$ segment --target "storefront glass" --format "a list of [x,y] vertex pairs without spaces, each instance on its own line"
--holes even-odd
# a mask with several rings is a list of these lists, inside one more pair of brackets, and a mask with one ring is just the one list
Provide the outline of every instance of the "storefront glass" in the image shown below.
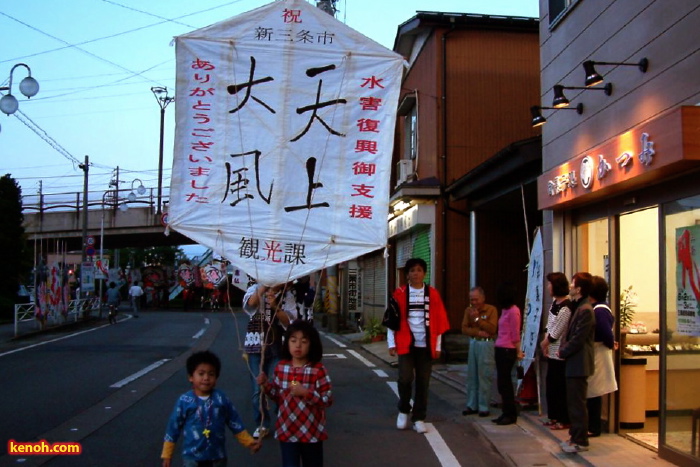
[[698,387],[700,380],[700,195],[664,204],[665,238],[665,330],[667,339],[665,351],[665,364],[664,393],[665,423],[662,429],[662,445],[698,459],[700,424],[700,391]]

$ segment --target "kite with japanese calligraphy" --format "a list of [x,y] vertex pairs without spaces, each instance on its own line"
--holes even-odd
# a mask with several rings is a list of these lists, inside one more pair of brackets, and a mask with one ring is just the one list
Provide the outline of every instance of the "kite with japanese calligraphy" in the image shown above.
[[177,68],[176,131],[168,226],[215,251],[266,285],[284,282],[386,246],[391,157],[403,58],[365,37],[303,0],[283,0],[176,38]]

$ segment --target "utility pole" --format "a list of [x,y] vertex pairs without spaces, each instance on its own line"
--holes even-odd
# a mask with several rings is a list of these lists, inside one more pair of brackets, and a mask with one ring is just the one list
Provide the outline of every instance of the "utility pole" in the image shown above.
[[[84,263],[86,262],[87,256],[86,250],[87,246],[87,237],[88,215],[88,183],[89,161],[89,156],[86,155],[84,164],[80,164],[79,166],[84,172],[83,201],[82,231],[82,253],[81,272]],[[81,282],[80,289],[80,296],[85,296],[85,286]]]

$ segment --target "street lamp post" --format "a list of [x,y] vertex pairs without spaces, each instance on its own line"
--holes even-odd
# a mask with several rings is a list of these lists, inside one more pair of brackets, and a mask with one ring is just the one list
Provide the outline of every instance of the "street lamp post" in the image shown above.
[[19,89],[22,94],[28,98],[35,96],[39,90],[39,84],[31,75],[31,70],[29,66],[23,63],[18,63],[13,66],[10,72],[9,81],[9,85],[6,87],[0,87],[0,91],[8,91],[8,93],[0,98],[0,111],[9,116],[17,111],[19,104],[16,98],[12,94],[12,86],[13,74],[16,68],[21,66],[27,69],[28,75],[20,82]]
[[159,216],[162,212],[162,187],[163,165],[164,137],[165,108],[175,100],[174,96],[168,96],[168,92],[167,87],[152,87],[151,89],[156,99],[161,110],[160,115],[160,141],[159,154],[158,177],[157,202],[157,213]]

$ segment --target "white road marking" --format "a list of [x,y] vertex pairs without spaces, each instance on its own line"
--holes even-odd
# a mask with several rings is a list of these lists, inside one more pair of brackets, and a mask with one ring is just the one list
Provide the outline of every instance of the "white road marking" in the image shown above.
[[397,397],[398,398],[399,396],[397,382],[395,381],[389,381],[391,382],[387,382],[388,386],[390,387]]
[[344,348],[348,347],[345,344],[331,337],[325,333],[320,333],[323,337],[329,340],[338,346],[339,347]]
[[111,385],[110,388],[120,388],[126,385],[142,376],[155,369],[159,367],[171,359],[163,359],[156,362],[124,379],[118,382]]
[[323,354],[323,356],[324,358],[329,357],[340,359],[345,359],[347,358],[346,355],[342,354]]
[[349,348],[348,353],[349,353],[355,357],[363,363],[369,368],[373,368],[377,365],[375,365],[357,352]]
[[198,339],[199,338],[205,333],[206,329],[207,328],[203,328],[191,337],[194,339]]
[[460,464],[432,423],[424,423],[429,431],[424,435],[435,453],[442,467],[460,467]]
[[18,352],[26,350],[43,345],[63,340],[69,338],[74,337],[78,335],[94,331],[101,328],[111,326],[110,324],[107,324],[94,328],[78,332],[64,336],[50,340],[34,344],[28,346],[5,352],[0,354],[0,357],[12,354]]
[[377,375],[381,377],[386,378],[388,377],[388,374],[382,370],[380,369],[376,369],[374,370],[373,370]]

